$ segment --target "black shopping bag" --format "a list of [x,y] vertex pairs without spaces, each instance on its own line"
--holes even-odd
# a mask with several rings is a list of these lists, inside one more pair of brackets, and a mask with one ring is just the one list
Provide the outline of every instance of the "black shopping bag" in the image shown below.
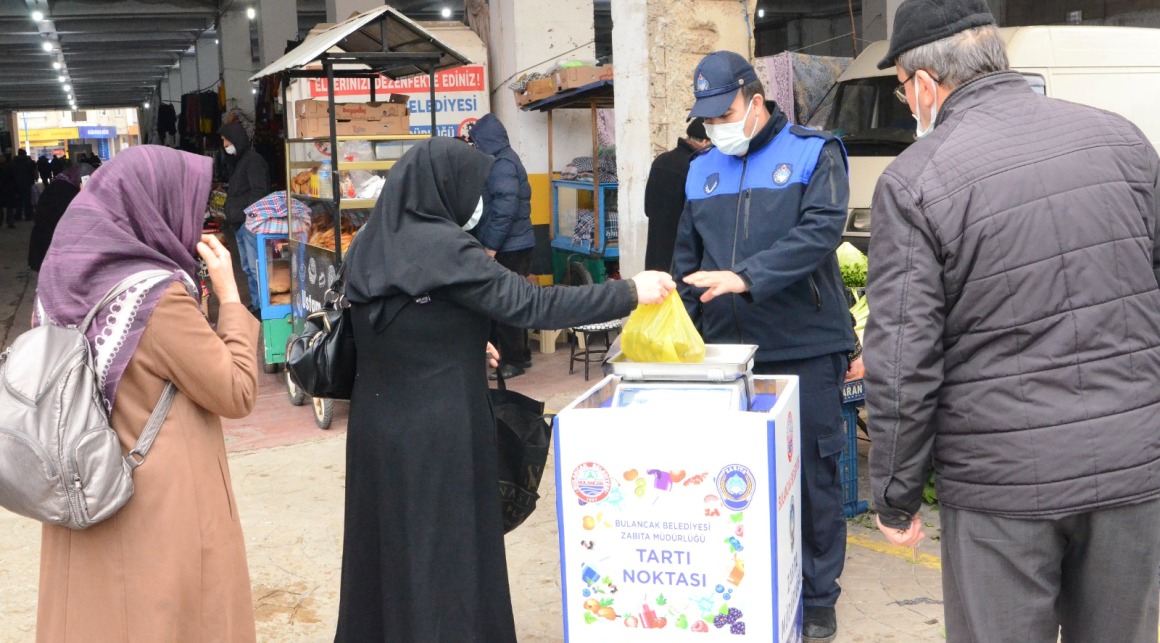
[[499,457],[499,481],[505,533],[510,532],[523,523],[534,510],[539,496],[537,492],[545,467],[551,439],[550,418],[544,414],[544,403],[514,391],[508,391],[501,376],[497,389],[488,389],[497,429],[497,446]]

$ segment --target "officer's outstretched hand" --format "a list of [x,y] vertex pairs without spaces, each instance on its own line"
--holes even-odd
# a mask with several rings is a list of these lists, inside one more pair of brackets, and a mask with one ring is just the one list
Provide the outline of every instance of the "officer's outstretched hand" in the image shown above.
[[698,271],[685,277],[683,281],[692,286],[706,289],[700,298],[701,303],[706,303],[720,295],[732,293],[743,293],[748,291],[748,286],[740,276],[731,271]]

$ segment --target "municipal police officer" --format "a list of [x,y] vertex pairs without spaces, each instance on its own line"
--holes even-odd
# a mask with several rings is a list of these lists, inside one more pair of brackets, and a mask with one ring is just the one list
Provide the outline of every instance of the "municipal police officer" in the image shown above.
[[832,641],[837,629],[835,609],[845,554],[845,526],[838,461],[846,436],[840,417],[840,385],[846,377],[855,342],[835,252],[847,217],[848,181],[844,148],[832,135],[790,124],[774,102],[765,100],[764,88],[751,65],[737,53],[721,51],[707,55],[693,72],[695,103],[689,117],[702,117],[714,148],[693,160],[686,183],[686,198],[674,254],[674,277],[683,280],[679,290],[706,342],[758,344],[754,373],[798,375],[800,379],[804,641]]

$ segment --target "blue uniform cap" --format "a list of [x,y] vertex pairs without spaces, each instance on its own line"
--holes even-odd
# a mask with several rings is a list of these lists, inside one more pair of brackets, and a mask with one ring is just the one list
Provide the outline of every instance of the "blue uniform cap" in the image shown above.
[[717,51],[706,56],[698,65],[693,74],[693,86],[696,102],[689,114],[690,119],[695,117],[714,118],[724,115],[733,103],[737,92],[743,86],[758,79],[754,68],[739,54],[728,51]]

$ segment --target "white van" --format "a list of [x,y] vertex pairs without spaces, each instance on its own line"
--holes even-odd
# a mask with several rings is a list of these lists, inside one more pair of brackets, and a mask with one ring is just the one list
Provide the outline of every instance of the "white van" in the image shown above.
[[[1160,149],[1160,29],[1089,26],[1033,26],[1001,29],[1011,68],[1024,74],[1035,89],[1047,95],[1108,110],[1125,116],[1141,128],[1153,145]],[[840,135],[849,153],[850,177],[850,213],[844,238],[866,252],[870,233],[870,209],[874,187],[882,171],[914,141],[915,122],[907,106],[899,102],[892,92],[898,85],[895,69],[878,70],[876,66],[889,49],[887,40],[870,44],[839,78],[832,109],[824,128]]]

